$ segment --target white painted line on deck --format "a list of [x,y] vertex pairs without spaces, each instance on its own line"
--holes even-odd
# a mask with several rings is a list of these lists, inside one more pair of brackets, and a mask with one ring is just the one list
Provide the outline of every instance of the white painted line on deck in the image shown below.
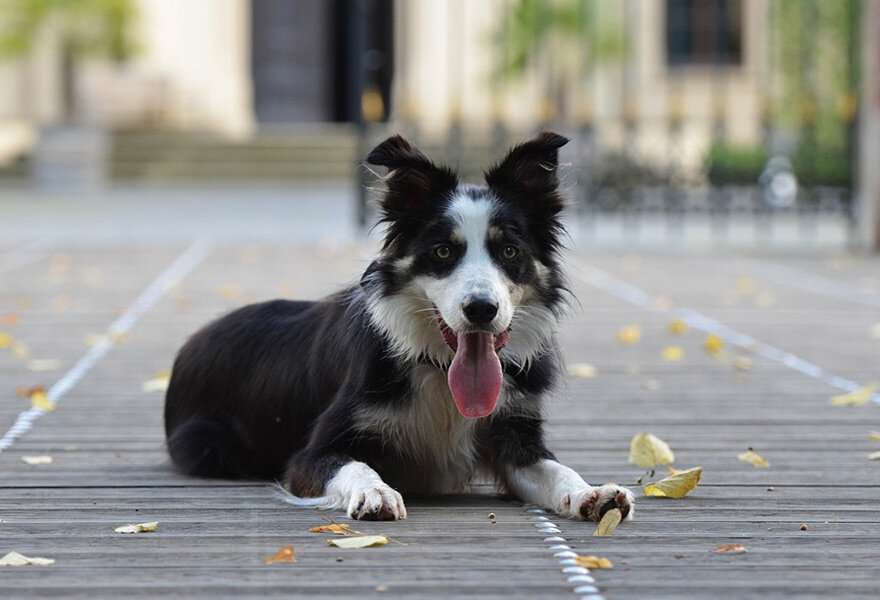
[[[670,311],[694,329],[716,335],[728,343],[750,351],[768,360],[779,363],[803,374],[846,392],[851,392],[864,387],[857,382],[831,373],[817,365],[792,353],[763,342],[732,328],[693,309],[683,308]],[[662,312],[657,306],[655,298],[643,290],[602,270],[579,261],[574,261],[576,265],[574,275],[587,284],[629,303],[654,312]],[[872,398],[875,403],[880,404],[880,393]]]
[[[92,368],[109,353],[120,336],[130,331],[140,318],[156,304],[162,297],[205,259],[210,251],[210,244],[203,240],[196,240],[146,288],[124,312],[120,317],[109,326],[105,335],[80,358],[78,362],[57,381],[47,392],[47,397],[57,405],[61,400]],[[9,448],[17,439],[30,430],[36,420],[47,412],[37,408],[31,408],[19,414],[14,424],[0,439],[0,452]]]

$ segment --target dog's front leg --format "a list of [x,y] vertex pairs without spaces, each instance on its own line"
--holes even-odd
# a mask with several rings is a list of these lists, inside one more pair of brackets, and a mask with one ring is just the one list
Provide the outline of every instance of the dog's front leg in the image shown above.
[[401,494],[386,484],[377,472],[364,462],[357,461],[342,455],[333,455],[317,456],[307,451],[294,456],[288,466],[286,477],[287,489],[295,495],[303,497],[323,496],[327,507],[344,509],[350,517],[363,520],[396,520],[406,518],[407,514]]
[[506,470],[506,482],[511,491],[523,500],[553,510],[557,513],[566,517],[598,521],[609,509],[618,508],[625,519],[632,519],[634,511],[634,498],[631,491],[615,484],[607,484],[596,487],[591,486],[578,474],[570,468],[550,458],[542,458],[527,466],[508,466]]

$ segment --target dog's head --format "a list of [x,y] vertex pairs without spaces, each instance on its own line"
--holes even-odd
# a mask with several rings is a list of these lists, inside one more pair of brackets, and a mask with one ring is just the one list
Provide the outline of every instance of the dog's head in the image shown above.
[[492,411],[502,380],[501,360],[523,367],[543,349],[553,333],[562,302],[563,283],[557,259],[562,229],[559,217],[564,202],[557,185],[558,150],[568,139],[553,133],[545,133],[510,150],[505,159],[485,173],[485,186],[462,185],[451,169],[436,165],[399,135],[381,142],[367,157],[367,163],[387,167],[387,189],[380,203],[387,229],[381,254],[365,273],[362,282],[373,322],[387,335],[397,353],[415,360],[426,359],[440,365],[450,365],[449,384],[460,411],[466,416],[484,416]]

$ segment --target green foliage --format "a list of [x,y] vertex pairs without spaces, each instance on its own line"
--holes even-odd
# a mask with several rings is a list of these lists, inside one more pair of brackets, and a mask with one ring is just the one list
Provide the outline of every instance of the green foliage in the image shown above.
[[31,49],[44,27],[51,26],[57,28],[66,50],[76,55],[95,55],[108,57],[121,62],[135,54],[137,49],[133,39],[132,28],[137,16],[134,0],[0,0],[0,56],[18,56],[27,52]]
[[531,65],[544,56],[555,62],[565,62],[567,58],[560,55],[560,46],[567,46],[567,50],[577,52],[580,65],[621,55],[625,49],[625,40],[622,36],[622,27],[608,20],[614,15],[600,15],[599,10],[602,0],[515,0],[512,7],[501,23],[493,38],[497,53],[496,76],[501,79],[514,79],[523,75]]
[[[711,183],[720,185],[728,184],[753,185],[757,183],[769,157],[764,147],[758,145],[750,146],[716,143],[709,150],[705,165],[707,177]],[[801,186],[832,186],[847,187],[852,184],[850,166],[845,149],[819,146],[811,142],[802,142],[791,157],[792,168]]]
[[718,184],[756,184],[761,173],[768,159],[768,154],[762,146],[748,146],[717,143],[710,148],[706,160],[706,172],[710,182]]

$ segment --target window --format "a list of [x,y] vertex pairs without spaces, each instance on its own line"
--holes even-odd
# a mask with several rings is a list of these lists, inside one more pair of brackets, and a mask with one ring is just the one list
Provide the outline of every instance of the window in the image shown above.
[[742,61],[742,0],[666,0],[666,41],[667,63],[672,66],[704,65],[708,66],[727,65],[739,65]]

